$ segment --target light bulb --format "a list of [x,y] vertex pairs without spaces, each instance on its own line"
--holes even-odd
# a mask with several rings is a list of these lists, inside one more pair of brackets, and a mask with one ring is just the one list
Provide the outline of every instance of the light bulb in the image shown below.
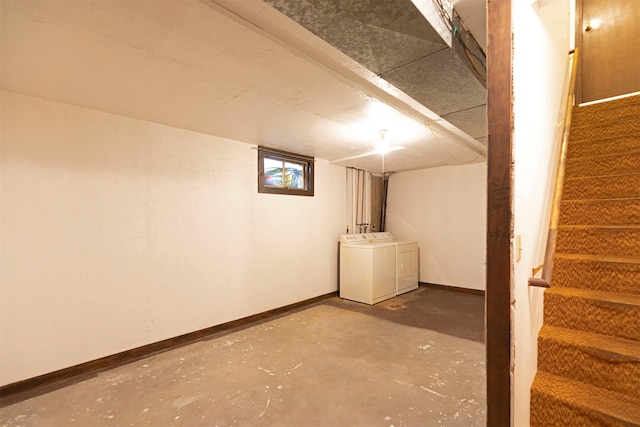
[[376,152],[383,154],[387,152],[391,151],[391,145],[384,141],[382,141],[378,143],[376,147]]

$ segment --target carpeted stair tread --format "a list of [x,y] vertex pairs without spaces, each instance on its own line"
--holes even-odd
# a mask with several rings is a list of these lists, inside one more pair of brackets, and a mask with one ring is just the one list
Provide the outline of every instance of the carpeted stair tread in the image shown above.
[[605,101],[589,103],[576,106],[573,108],[583,109],[586,111],[595,110],[601,112],[604,110],[610,110],[625,107],[625,106],[637,104],[640,100],[640,95],[636,94],[628,94],[625,96],[618,97],[615,99],[610,99]]
[[640,224],[628,225],[614,225],[596,224],[592,225],[580,224],[564,224],[558,226],[565,229],[584,230],[592,230],[596,229],[609,230],[640,230]]
[[561,205],[559,223],[569,225],[573,224],[592,225],[640,225],[640,198],[631,198],[629,199],[600,199],[578,200],[563,200]]
[[589,106],[575,107],[572,111],[571,129],[604,124],[614,121],[633,121],[640,117],[640,102],[636,99],[634,100],[628,100],[625,104],[603,103],[598,105],[594,104]]
[[581,426],[627,426],[640,425],[640,399],[636,396],[631,396],[602,389],[579,382],[570,380],[543,372],[538,372],[532,385],[531,394],[531,426]]
[[625,154],[640,151],[640,133],[637,134],[629,134],[622,136],[617,136],[608,138],[588,139],[578,140],[570,135],[570,140],[567,149],[567,159],[582,158],[592,156],[600,156],[618,154]]
[[589,257],[567,254],[568,255],[555,254],[552,283],[552,287],[569,287],[640,295],[640,260],[612,258],[604,259],[596,257]]
[[632,305],[640,307],[640,295],[629,295],[622,293],[616,292],[598,291],[585,289],[561,287],[556,288],[551,288],[547,290],[547,292],[551,291],[563,295],[568,295],[595,300],[606,301],[613,303]]
[[627,394],[640,394],[640,342],[580,331],[545,325],[540,330],[538,341],[538,370],[570,379],[587,383],[596,387]]
[[567,200],[586,199],[636,198],[640,198],[640,174],[628,174],[624,175],[585,177],[565,177],[564,185],[562,198]]
[[539,336],[542,338],[549,338],[559,340],[575,346],[581,346],[595,350],[604,354],[609,353],[613,356],[623,359],[628,359],[640,363],[640,341],[636,341],[588,332],[562,328],[549,325],[545,325],[541,328]]
[[626,227],[618,226],[614,227],[580,226],[559,226],[557,236],[556,250],[560,253],[574,253],[578,254],[612,256],[640,258],[640,226],[630,226]]
[[601,176],[640,173],[640,150],[636,152],[601,156],[590,156],[572,159],[567,160],[565,174],[567,177],[590,176]]
[[640,295],[635,294],[624,294],[615,292],[597,291],[588,289],[561,287],[551,287],[545,291],[544,310],[544,322],[549,325],[559,327],[606,335],[633,340],[640,341]]
[[618,98],[605,101],[577,105],[573,107],[574,115],[576,111],[594,112],[600,114],[601,114],[607,111],[615,110],[639,104],[640,102],[640,95],[636,94],[628,94],[627,96],[623,96]]

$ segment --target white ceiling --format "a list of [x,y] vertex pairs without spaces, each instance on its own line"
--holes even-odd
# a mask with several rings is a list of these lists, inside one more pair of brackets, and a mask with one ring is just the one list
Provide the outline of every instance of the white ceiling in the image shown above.
[[[374,171],[398,171],[482,161],[485,147],[260,0],[222,0],[24,1],[2,0],[2,60],[2,90],[24,94],[259,145],[267,145],[329,160],[356,158],[336,163]],[[374,149],[382,129],[387,130],[386,141],[406,148],[385,154],[384,166],[379,155],[360,156]],[[482,0],[458,0],[463,3]]]

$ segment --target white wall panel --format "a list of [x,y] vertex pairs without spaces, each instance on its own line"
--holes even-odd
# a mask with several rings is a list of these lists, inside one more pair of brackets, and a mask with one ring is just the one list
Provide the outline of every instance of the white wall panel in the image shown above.
[[417,240],[420,250],[420,281],[430,283],[480,290],[485,290],[486,228],[486,163],[477,163],[468,165],[440,167],[396,174],[390,176],[387,213],[387,229],[397,238],[407,240]]
[[529,425],[530,386],[536,372],[537,360],[537,334],[541,325],[543,304],[543,290],[539,288],[528,288],[528,282],[532,268],[543,263],[550,212],[550,205],[557,162],[557,145],[562,127],[562,114],[564,110],[564,101],[562,95],[569,48],[570,6],[568,1],[540,1],[536,3],[513,1],[514,55],[513,59],[514,117],[513,153],[514,163],[514,234],[522,236],[522,259],[514,264],[514,287],[512,293],[514,299],[513,340],[515,350],[513,390],[513,425]]
[[320,160],[316,161],[315,197],[257,194],[257,152],[248,144],[2,91],[2,166],[0,327],[0,377],[3,385],[334,291],[337,287],[337,240],[344,227],[345,199],[345,169]]

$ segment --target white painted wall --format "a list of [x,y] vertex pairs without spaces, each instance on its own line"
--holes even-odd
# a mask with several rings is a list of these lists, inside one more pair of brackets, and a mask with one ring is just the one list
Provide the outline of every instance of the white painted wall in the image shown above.
[[398,239],[417,240],[420,248],[420,281],[424,282],[471,289],[484,290],[486,282],[485,266],[486,252],[486,162],[459,166],[450,166],[420,170],[395,174],[389,178],[389,187],[386,228],[390,232]]
[[528,282],[532,268],[542,264],[548,227],[553,184],[557,162],[557,146],[562,126],[560,122],[564,109],[563,91],[568,54],[570,47],[569,31],[570,25],[569,0],[541,0],[531,5],[526,1],[513,1],[514,54],[514,135],[513,139],[514,173],[514,234],[522,236],[522,259],[514,265],[514,326],[515,370],[513,384],[514,426],[529,425],[530,386],[536,371],[537,359],[537,336],[542,320],[543,291],[538,288],[528,288]]
[[337,290],[337,240],[344,227],[345,199],[345,168],[316,161],[315,197],[257,194],[257,153],[248,144],[2,91],[1,154],[1,194],[0,381],[3,385]]

